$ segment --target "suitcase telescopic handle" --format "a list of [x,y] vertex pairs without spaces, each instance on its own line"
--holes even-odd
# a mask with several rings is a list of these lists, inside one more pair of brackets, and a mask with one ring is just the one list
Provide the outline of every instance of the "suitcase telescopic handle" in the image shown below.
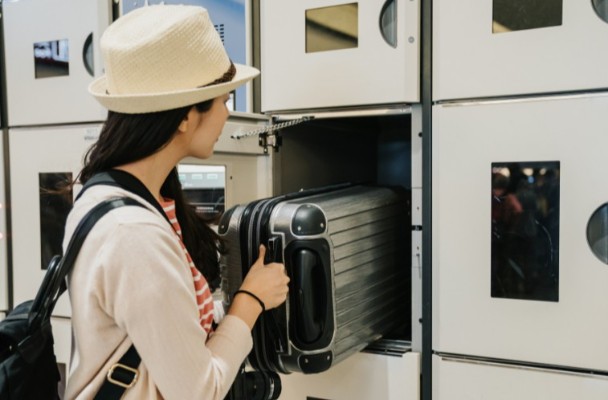
[[323,333],[323,329],[327,311],[325,306],[328,302],[326,296],[326,289],[329,282],[325,282],[325,275],[323,272],[320,257],[311,249],[303,248],[296,251],[293,258],[294,263],[293,268],[293,275],[297,315],[296,320],[297,329],[296,334],[303,343],[309,344],[313,343],[319,339]]

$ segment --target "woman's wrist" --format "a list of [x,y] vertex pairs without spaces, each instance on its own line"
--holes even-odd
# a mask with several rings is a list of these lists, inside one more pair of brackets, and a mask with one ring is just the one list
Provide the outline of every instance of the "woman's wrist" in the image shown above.
[[244,321],[248,325],[251,330],[254,325],[262,311],[261,306],[256,299],[243,293],[234,296],[228,312],[228,314],[238,317]]
[[234,296],[236,296],[239,294],[241,294],[249,296],[255,300],[256,300],[259,305],[260,305],[261,309],[262,312],[266,311],[266,308],[264,302],[256,295],[252,292],[247,290],[240,289],[235,292]]

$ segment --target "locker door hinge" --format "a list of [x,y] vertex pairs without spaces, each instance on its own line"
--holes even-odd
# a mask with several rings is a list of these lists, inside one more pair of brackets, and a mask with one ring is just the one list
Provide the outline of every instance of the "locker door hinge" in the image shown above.
[[277,152],[282,144],[282,138],[279,133],[279,131],[269,131],[271,132],[266,132],[259,134],[258,142],[260,147],[262,147],[265,154],[268,153],[268,148],[271,147]]
[[265,127],[247,132],[243,133],[234,134],[230,137],[237,140],[257,135],[260,147],[263,147],[264,153],[268,153],[269,146],[277,152],[282,144],[282,139],[279,133],[280,130],[288,127],[295,126],[314,118],[311,116],[304,116],[299,118],[277,123],[272,123]]

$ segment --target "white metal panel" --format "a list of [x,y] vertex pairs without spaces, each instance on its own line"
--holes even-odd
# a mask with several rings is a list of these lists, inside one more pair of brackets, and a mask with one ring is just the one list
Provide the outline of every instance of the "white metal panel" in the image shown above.
[[[82,1],[78,0],[14,0],[3,2],[3,13],[8,112],[8,122],[10,126],[36,125],[44,124],[98,121],[105,119],[106,111],[87,91],[87,86],[94,78],[87,70],[85,59],[85,45],[88,37],[92,33],[92,43],[93,75],[97,77],[103,73],[102,62],[98,44],[101,34],[110,22],[111,0]],[[69,57],[67,70],[54,68],[48,77],[37,71],[34,53],[42,52],[39,66],[45,65],[59,56],[49,56],[55,52],[49,48],[36,48],[35,44],[60,41],[67,41],[67,53],[65,48],[60,53],[62,58]]]
[[7,242],[7,233],[6,220],[7,206],[5,193],[4,156],[4,138],[6,134],[6,130],[2,130],[0,138],[0,311],[8,310],[8,277]]
[[71,323],[70,319],[64,318],[51,318],[51,324],[53,333],[54,345],[54,351],[61,376],[61,380],[58,388],[59,394],[63,399],[69,375],[71,356],[71,341],[72,337],[71,328]]
[[415,102],[419,101],[419,86],[420,0],[396,0],[397,28],[397,44],[394,48],[384,40],[380,31],[380,13],[387,0],[369,0],[357,2],[358,8],[358,44],[356,48],[306,53],[306,36],[305,15],[307,10],[343,4],[348,2],[333,0],[268,0],[261,3],[261,17],[262,111],[313,109],[344,106]]
[[0,321],[4,319],[6,315],[4,312],[0,312]]
[[[605,43],[598,38],[605,38],[608,33],[608,24],[597,15],[591,0],[565,0],[551,3],[558,7],[563,5],[561,25],[499,33],[493,33],[493,4],[497,0],[433,0],[433,99],[438,100],[566,91],[608,87],[608,54],[605,50]],[[541,3],[518,0],[511,3],[522,9],[537,6]]]
[[[82,162],[85,152],[98,138],[100,125],[81,125],[75,126],[9,129],[11,193],[12,239],[13,255],[13,275],[14,303],[18,304],[34,297],[45,273],[41,267],[42,247],[41,228],[41,210],[39,189],[40,181],[39,173],[72,173],[72,178],[76,177],[82,167]],[[68,297],[64,295],[60,298],[54,311],[55,316],[70,316],[71,312]]]
[[411,306],[412,316],[411,320],[412,324],[412,335],[411,339],[412,345],[412,350],[422,352],[422,295],[422,230],[412,230],[412,242],[411,271],[412,285]]
[[433,360],[433,400],[462,400],[481,399],[504,400],[537,400],[541,399],[564,400],[580,399],[591,400],[604,400],[608,391],[608,377],[604,376],[533,368],[526,368],[514,366],[466,361],[449,358],[444,358],[434,355]]
[[422,172],[423,168],[422,145],[422,107],[419,105],[412,105],[411,147],[411,208],[412,224],[411,263],[412,293],[411,297],[412,323],[412,350],[422,352],[422,325],[420,321],[422,320],[422,230],[422,216],[423,212],[422,193]]
[[423,168],[422,145],[422,107],[419,105],[412,105],[411,146],[411,169],[412,173],[411,180],[411,188],[422,188],[422,172]]
[[[608,137],[604,129],[608,100],[608,93],[586,96],[552,97],[524,100],[435,106],[433,113],[433,329],[434,350],[443,352],[511,359],[608,371],[608,346],[603,345],[608,335],[608,320],[599,317],[608,309],[608,266],[593,255],[586,239],[586,226],[593,212],[608,200],[608,186],[606,180],[605,150],[608,146]],[[491,297],[491,203],[492,197],[491,166],[493,162],[560,161],[559,268],[559,301],[535,301]]]
[[313,398],[339,400],[366,399],[407,400],[420,400],[420,353],[409,352],[400,357],[380,355],[365,353],[358,353],[350,357],[323,373],[307,375],[296,373],[288,375],[281,375],[282,387],[281,400],[299,400],[307,398]]

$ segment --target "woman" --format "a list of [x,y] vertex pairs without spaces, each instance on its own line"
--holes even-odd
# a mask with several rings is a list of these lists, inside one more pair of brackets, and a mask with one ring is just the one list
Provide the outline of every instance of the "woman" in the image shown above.
[[[98,141],[89,151],[79,178],[83,185],[98,173],[108,172],[128,183],[129,188],[101,184],[87,188],[75,203],[67,221],[64,247],[82,217],[99,202],[113,197],[128,196],[136,199],[147,207],[122,207],[112,211],[98,222],[85,242],[69,278],[74,344],[66,397],[70,399],[92,399],[102,387],[128,386],[123,399],[222,399],[229,389],[240,366],[252,347],[251,330],[260,312],[282,304],[286,297],[288,279],[281,263],[263,264],[264,248],[260,247],[260,257],[251,268],[225,317],[213,329],[214,309],[209,283],[219,277],[217,255],[221,249],[216,234],[197,219],[195,211],[186,205],[176,171],[176,164],[185,157],[209,158],[226,120],[228,93],[259,74],[256,69],[231,63],[206,11],[199,7],[158,5],[136,10],[120,18],[107,29],[101,39],[106,74],[92,83],[88,90],[110,111]],[[118,363],[132,345],[141,358],[136,377]]]

